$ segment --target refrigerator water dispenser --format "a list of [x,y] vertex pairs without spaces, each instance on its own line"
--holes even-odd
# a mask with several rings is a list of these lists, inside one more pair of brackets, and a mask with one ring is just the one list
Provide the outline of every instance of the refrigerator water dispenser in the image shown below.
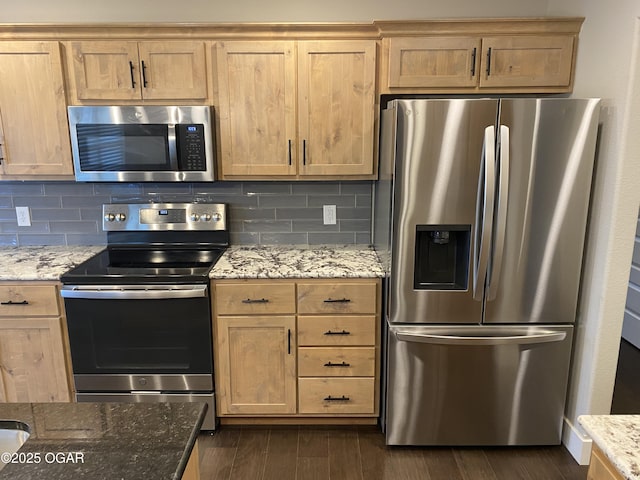
[[471,225],[416,225],[415,261],[414,270],[414,289],[439,290],[466,290],[468,286],[470,241]]

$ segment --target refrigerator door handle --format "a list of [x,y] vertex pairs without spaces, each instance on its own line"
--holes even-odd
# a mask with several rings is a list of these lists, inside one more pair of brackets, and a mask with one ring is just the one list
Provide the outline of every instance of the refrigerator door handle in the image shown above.
[[484,336],[480,335],[472,336],[441,335],[437,334],[419,334],[397,331],[395,333],[397,340],[408,342],[441,345],[466,346],[484,346],[507,345],[539,344],[563,341],[566,337],[566,332],[557,332],[543,331],[525,335]]
[[475,226],[474,253],[473,298],[477,301],[482,301],[484,296],[485,281],[490,251],[490,244],[493,225],[493,215],[495,196],[495,126],[488,126],[485,131],[481,167],[478,185]]
[[499,159],[497,176],[498,180],[497,209],[495,225],[495,236],[492,251],[492,259],[488,269],[487,282],[488,286],[487,301],[495,300],[497,293],[501,274],[507,221],[507,209],[509,193],[510,148],[509,128],[505,125],[501,125],[499,135]]

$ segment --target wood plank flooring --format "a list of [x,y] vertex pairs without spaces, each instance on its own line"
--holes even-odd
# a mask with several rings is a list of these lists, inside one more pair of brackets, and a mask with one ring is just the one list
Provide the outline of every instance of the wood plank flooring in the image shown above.
[[204,432],[199,438],[201,480],[252,480],[509,480],[586,480],[587,467],[578,465],[564,447],[458,448],[446,448],[386,447],[382,433],[377,427],[235,427],[223,426],[213,435]]

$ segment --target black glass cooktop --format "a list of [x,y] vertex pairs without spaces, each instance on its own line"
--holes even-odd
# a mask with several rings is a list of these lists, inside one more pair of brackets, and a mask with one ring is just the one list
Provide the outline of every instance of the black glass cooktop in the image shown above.
[[126,284],[207,283],[210,271],[227,248],[193,249],[167,248],[109,248],[99,253],[62,275],[61,281],[66,284],[77,284],[81,285],[94,284]]

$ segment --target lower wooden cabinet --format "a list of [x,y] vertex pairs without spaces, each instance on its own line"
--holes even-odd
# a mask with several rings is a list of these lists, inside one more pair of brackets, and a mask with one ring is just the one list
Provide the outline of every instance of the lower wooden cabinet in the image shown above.
[[63,335],[63,324],[64,318],[56,284],[30,283],[0,283],[0,402],[66,402],[71,400]]
[[380,334],[379,297],[380,281],[376,279],[288,280],[215,280],[212,284],[214,321],[215,378],[218,416],[229,421],[244,417],[247,423],[251,423],[251,418],[262,417],[262,421],[323,419],[341,417],[347,421],[368,420],[375,421],[379,411]]
[[593,444],[589,468],[587,476],[587,480],[624,480],[625,477],[616,469],[599,447]]

